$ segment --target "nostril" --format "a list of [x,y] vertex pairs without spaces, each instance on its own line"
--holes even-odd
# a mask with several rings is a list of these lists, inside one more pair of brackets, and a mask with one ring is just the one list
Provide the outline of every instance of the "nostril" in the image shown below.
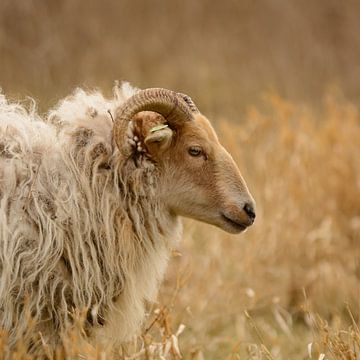
[[246,203],[243,208],[246,214],[248,215],[252,222],[253,222],[256,216],[255,212],[254,207],[252,204],[248,203]]

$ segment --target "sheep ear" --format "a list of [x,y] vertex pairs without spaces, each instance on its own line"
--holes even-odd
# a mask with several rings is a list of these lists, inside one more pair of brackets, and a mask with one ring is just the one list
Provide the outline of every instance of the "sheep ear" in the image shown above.
[[146,146],[149,153],[153,155],[161,153],[169,147],[171,142],[172,135],[173,133],[171,129],[167,127],[162,127],[164,128],[156,129],[151,129],[149,133],[146,137],[144,141]]

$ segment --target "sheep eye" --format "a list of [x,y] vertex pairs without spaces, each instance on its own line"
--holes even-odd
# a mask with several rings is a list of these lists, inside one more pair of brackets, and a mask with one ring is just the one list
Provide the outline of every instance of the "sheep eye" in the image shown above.
[[188,149],[189,154],[192,156],[196,157],[202,154],[202,150],[201,148],[197,146],[193,146]]

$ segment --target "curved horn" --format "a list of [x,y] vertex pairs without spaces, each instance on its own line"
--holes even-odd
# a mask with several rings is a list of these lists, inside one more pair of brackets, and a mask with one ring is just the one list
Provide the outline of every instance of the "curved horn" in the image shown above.
[[193,101],[188,95],[180,93],[178,93],[183,99],[187,104],[190,109],[193,113],[199,113],[199,111],[197,107]]
[[186,95],[177,93],[170,90],[159,88],[152,88],[140,91],[128,99],[116,112],[115,117],[115,121],[113,129],[113,137],[120,150],[122,148],[125,134],[128,126],[128,122],[132,119],[135,114],[142,111],[151,111],[156,112],[163,116],[169,123],[175,122],[180,120],[185,121],[193,120],[194,118],[193,114],[198,111],[191,99]]

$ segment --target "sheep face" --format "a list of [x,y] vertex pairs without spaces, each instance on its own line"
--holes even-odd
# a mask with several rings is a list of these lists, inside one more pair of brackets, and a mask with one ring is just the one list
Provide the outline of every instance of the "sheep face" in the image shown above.
[[188,121],[164,127],[165,119],[160,115],[149,112],[142,112],[135,116],[135,122],[140,141],[144,143],[145,150],[149,156],[157,165],[161,174],[160,181],[162,181],[161,192],[162,200],[171,213],[196,219],[219,227],[231,233],[238,233],[244,230],[254,222],[255,216],[255,206],[254,201],[238,168],[230,155],[219,142],[216,134],[209,121],[201,114],[196,115],[194,121]]

